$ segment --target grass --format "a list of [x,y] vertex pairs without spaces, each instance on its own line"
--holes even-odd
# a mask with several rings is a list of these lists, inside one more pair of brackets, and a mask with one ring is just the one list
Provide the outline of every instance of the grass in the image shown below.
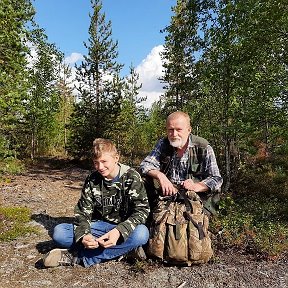
[[20,237],[25,236],[31,234],[37,234],[38,232],[37,228],[28,226],[28,223],[30,220],[31,213],[29,209],[25,207],[0,207],[0,242],[12,241]]

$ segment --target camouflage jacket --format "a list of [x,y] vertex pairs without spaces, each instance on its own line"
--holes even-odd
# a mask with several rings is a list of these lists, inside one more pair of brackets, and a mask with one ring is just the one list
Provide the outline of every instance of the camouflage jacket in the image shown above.
[[128,166],[119,163],[120,168],[119,177],[116,181],[110,181],[102,176],[96,171],[91,173],[86,179],[82,191],[81,196],[74,210],[75,216],[74,230],[76,242],[77,242],[85,235],[91,233],[90,226],[91,221],[96,220],[100,220],[115,224],[125,241],[129,235],[138,224],[144,224],[150,211],[146,191],[142,180],[138,172]]

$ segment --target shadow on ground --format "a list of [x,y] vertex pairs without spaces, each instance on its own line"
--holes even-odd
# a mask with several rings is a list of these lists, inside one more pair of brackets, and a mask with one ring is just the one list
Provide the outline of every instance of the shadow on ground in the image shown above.
[[[53,233],[54,229],[55,226],[61,223],[73,223],[74,219],[73,217],[52,217],[48,215],[43,213],[38,213],[40,214],[32,214],[31,219],[42,225],[48,232],[48,235],[52,238]],[[41,242],[36,245],[36,249],[42,254],[46,253],[52,249],[55,248],[55,243],[54,245],[53,240],[51,240],[47,241]]]

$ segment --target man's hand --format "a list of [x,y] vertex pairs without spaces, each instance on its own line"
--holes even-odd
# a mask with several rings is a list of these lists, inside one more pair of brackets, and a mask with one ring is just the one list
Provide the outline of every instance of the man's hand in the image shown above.
[[83,244],[85,248],[90,249],[94,249],[99,247],[99,245],[94,236],[90,234],[85,235],[82,239],[82,244]]
[[199,193],[200,192],[205,192],[209,190],[209,189],[204,183],[200,182],[195,182],[191,179],[186,179],[182,184],[183,188],[188,189],[186,190],[191,190]]
[[115,246],[120,236],[120,232],[115,228],[114,228],[107,233],[98,238],[96,238],[96,240],[100,246],[105,247],[103,248],[108,248],[112,246]]
[[175,194],[176,192],[177,194],[177,189],[170,181],[164,173],[160,172],[159,172],[157,176],[157,178],[160,184],[162,190],[163,196],[170,196]]

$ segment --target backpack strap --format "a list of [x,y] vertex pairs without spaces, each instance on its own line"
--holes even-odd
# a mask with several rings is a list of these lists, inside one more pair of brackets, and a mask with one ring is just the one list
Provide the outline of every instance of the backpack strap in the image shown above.
[[165,137],[163,141],[163,145],[161,149],[160,158],[160,171],[167,175],[173,154],[175,150],[175,148],[171,146],[169,142],[168,137]]
[[190,220],[197,229],[199,234],[199,240],[202,240],[205,236],[205,234],[203,228],[203,223],[201,222],[197,222],[192,218],[191,213],[193,213],[193,208],[191,203],[188,199],[185,189],[179,189],[178,192],[181,196],[183,199],[185,204],[186,210],[185,216]]
[[205,152],[209,143],[207,140],[201,137],[191,134],[190,135],[190,139],[192,143],[192,146],[190,146],[189,150],[188,179],[191,178],[192,180],[199,170],[200,163],[202,163]]
[[186,189],[182,188],[181,188],[179,189],[178,190],[178,194],[179,194],[181,198],[179,199],[183,199],[184,203],[185,203],[186,211],[189,212],[193,213],[193,209],[192,205],[188,199],[187,195],[186,194]]

